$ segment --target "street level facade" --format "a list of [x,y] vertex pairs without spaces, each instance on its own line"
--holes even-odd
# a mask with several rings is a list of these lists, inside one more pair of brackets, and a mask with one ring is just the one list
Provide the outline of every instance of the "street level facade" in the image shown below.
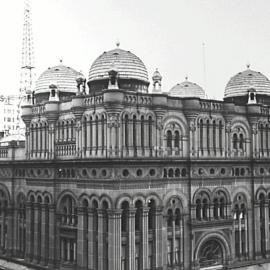
[[27,96],[26,102],[22,107],[22,118],[25,124],[25,142],[11,142],[0,147],[0,257],[38,269],[119,270],[160,269],[244,269],[249,266],[267,263],[270,259],[270,125],[269,121],[270,83],[267,77],[249,67],[231,78],[225,88],[224,101],[207,99],[203,88],[187,79],[166,93],[162,91],[162,77],[158,70],[153,73],[151,86],[144,63],[134,54],[118,47],[100,55],[91,66],[87,80],[77,71],[61,63],[43,72],[36,83],[35,91]]

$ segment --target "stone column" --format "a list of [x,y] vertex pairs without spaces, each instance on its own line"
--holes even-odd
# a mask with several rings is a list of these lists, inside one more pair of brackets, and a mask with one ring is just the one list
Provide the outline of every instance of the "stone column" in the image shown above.
[[49,205],[49,259],[48,263],[49,269],[54,269],[55,267],[57,257],[56,250],[56,241],[60,239],[56,239],[56,208],[54,204],[50,204],[52,205]]
[[149,207],[144,207],[142,210],[142,269],[148,269],[148,232],[148,219]]
[[40,263],[43,265],[45,265],[45,263],[47,260],[48,259],[46,255],[46,236],[47,238],[46,231],[46,211],[47,205],[43,204],[41,206],[41,246]]
[[135,270],[135,217],[136,209],[130,207],[128,213],[128,265],[129,265],[128,269],[131,270]]
[[268,201],[266,201],[265,206],[265,230],[266,246],[266,255],[268,259],[270,256],[270,243],[269,239],[270,235],[269,230],[269,212]]
[[121,216],[122,210],[118,209],[108,211],[109,227],[108,225],[109,230],[108,235],[108,257],[109,263],[108,261],[109,266],[109,270],[117,270],[121,269]]
[[31,247],[32,243],[31,242],[31,210],[32,204],[30,203],[26,203],[26,258],[26,262],[30,262],[32,260]]
[[39,213],[40,215],[39,210],[40,210],[39,203],[35,203],[34,206],[34,263],[38,263],[39,261],[39,249],[40,245],[39,232],[40,226]]
[[13,221],[13,208],[11,207],[10,206],[7,210],[6,221],[7,227],[7,231],[6,246],[7,256],[12,256],[13,247],[12,242],[13,244],[13,226],[16,224]]
[[89,157],[90,157],[91,153],[91,128],[89,119],[87,119],[87,124],[86,128],[87,130],[87,134],[86,149],[86,156]]
[[87,246],[86,233],[85,231],[87,223],[86,219],[88,218],[86,214],[86,209],[82,207],[80,207],[77,209],[78,217],[77,236],[77,268],[80,269],[86,269],[87,267],[87,255],[88,257],[87,250]]
[[94,231],[94,226],[93,228],[94,220],[94,213],[93,209],[88,209],[88,269],[90,270],[94,270],[95,265],[94,260],[95,262],[94,255],[94,236],[95,238]]
[[105,258],[105,245],[105,226],[104,222],[105,214],[103,209],[98,209],[98,270],[102,270],[106,268],[104,266]]
[[93,143],[92,150],[92,156],[96,156],[97,154],[97,144],[98,144],[96,136],[96,129],[98,128],[96,124],[96,121],[93,117],[92,134],[92,139]]
[[81,142],[81,157],[85,157],[86,156],[86,152],[87,146],[86,147],[87,138],[86,140],[85,136],[86,138],[85,133],[87,134],[87,130],[85,122],[83,121],[81,124],[80,138]]
[[260,222],[260,208],[258,203],[256,202],[254,203],[255,219],[255,229],[254,233],[255,239],[252,240],[255,241],[255,258],[257,259],[261,257],[261,239]]
[[14,257],[20,256],[19,251],[19,222],[18,213],[18,209],[19,208],[15,207],[13,209],[13,253]]
[[162,214],[163,208],[161,207],[157,207],[155,211],[155,220],[154,239],[154,247],[153,251],[154,261],[154,265],[157,269],[161,269],[162,267],[162,226],[163,218]]

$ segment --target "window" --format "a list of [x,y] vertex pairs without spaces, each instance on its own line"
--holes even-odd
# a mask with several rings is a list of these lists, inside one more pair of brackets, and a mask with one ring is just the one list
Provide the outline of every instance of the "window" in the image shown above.
[[167,148],[172,148],[172,133],[169,129],[167,132]]

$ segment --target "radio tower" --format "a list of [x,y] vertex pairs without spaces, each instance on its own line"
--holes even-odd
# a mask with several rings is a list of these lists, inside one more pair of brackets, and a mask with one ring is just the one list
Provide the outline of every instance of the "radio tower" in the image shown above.
[[26,96],[26,94],[32,90],[32,86],[34,73],[33,74],[34,64],[34,56],[33,39],[32,28],[31,15],[30,0],[25,0],[24,7],[24,17],[23,30],[22,51],[22,60],[21,71],[20,92],[20,98],[22,98]]
[[21,106],[26,99],[26,95],[31,93],[33,84],[34,76],[34,56],[33,37],[32,28],[31,15],[31,11],[30,0],[24,0],[24,17],[23,28],[22,51],[21,69],[20,80],[20,87],[18,99],[18,108],[17,121],[16,128],[19,133],[24,133],[25,129],[24,124],[21,118]]

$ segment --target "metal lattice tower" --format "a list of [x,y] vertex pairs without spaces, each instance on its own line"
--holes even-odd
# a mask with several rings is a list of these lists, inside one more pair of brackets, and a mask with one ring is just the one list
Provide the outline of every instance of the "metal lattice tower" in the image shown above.
[[32,28],[31,15],[31,11],[30,0],[25,0],[24,7],[24,17],[23,30],[22,51],[22,60],[21,71],[20,92],[20,97],[25,96],[27,92],[31,91],[32,87],[34,74],[33,69],[35,68],[34,65],[34,56],[33,37]]

